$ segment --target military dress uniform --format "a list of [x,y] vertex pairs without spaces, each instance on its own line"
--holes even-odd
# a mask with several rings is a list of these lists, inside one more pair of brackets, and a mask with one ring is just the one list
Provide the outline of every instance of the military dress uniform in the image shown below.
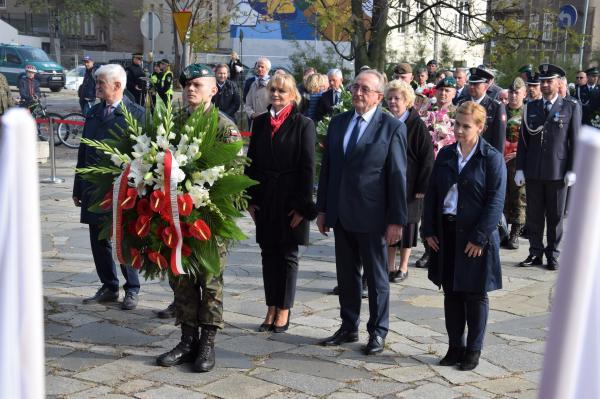
[[591,120],[594,116],[594,113],[600,111],[594,107],[598,102],[600,98],[600,89],[590,89],[588,85],[579,85],[575,87],[574,97],[581,103],[582,109],[582,124],[591,125]]
[[[548,101],[544,99],[530,101],[525,106],[517,153],[517,175],[520,171],[524,174],[527,200],[526,212],[527,228],[530,243],[529,256],[520,266],[541,265],[544,252],[548,261],[547,268],[554,271],[558,266],[559,246],[563,231],[563,219],[567,190],[567,181],[572,176],[575,142],[581,123],[581,110],[577,102],[560,96],[557,92],[553,100]],[[559,67],[549,64],[541,64],[540,68],[540,80],[557,78],[566,74]],[[547,223],[547,246],[543,246],[543,231]]]
[[[226,251],[224,246],[220,246],[221,260],[221,272],[207,281],[204,275],[199,275],[197,282],[190,275],[183,275],[170,279],[170,285],[174,292],[174,298],[176,325],[181,325],[182,333],[181,342],[172,350],[163,354],[157,358],[157,363],[162,366],[171,366],[186,362],[194,362],[194,370],[200,372],[210,371],[215,366],[214,340],[218,329],[223,329],[223,272],[226,260]],[[239,130],[233,121],[219,110],[218,122],[219,136],[222,140],[229,142],[240,140]],[[181,75],[179,80],[184,88],[188,80],[204,77],[215,77],[210,67],[202,64],[192,64],[185,68]],[[176,116],[176,118],[186,118],[190,116],[189,111]],[[212,112],[212,104],[206,112]],[[199,337],[199,327],[202,331]]]
[[[505,107],[503,103],[490,97],[486,94],[478,103],[486,109],[486,125],[482,135],[483,138],[501,153],[504,153],[504,147],[506,131],[506,125],[507,119]],[[483,83],[487,82],[495,76],[492,73],[482,68],[470,68],[469,83]],[[466,96],[460,101],[459,105],[467,101],[472,101],[477,102],[478,99],[474,99],[470,96]]]
[[[143,106],[143,88],[146,83],[142,78],[145,78],[146,76],[141,66],[136,64],[132,62],[133,63],[126,68],[127,78],[126,88],[134,98],[134,101],[138,104]],[[137,54],[133,54],[133,58],[140,58],[144,55],[135,53]]]

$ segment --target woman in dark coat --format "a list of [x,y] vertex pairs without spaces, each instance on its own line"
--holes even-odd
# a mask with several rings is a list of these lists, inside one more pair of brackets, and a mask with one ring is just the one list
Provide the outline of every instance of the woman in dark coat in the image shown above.
[[256,225],[256,239],[261,248],[265,294],[268,310],[264,323],[260,326],[259,331],[285,332],[289,324],[289,314],[294,302],[298,264],[298,245],[307,245],[309,236],[309,221],[316,216],[316,210],[312,199],[314,175],[315,129],[313,122],[299,113],[297,104],[301,100],[294,79],[290,74],[276,74],[270,80],[267,87],[270,93],[271,105],[268,112],[257,117],[253,123],[252,134],[247,155],[251,160],[251,165],[246,168],[246,174],[260,183],[249,190],[250,197],[248,210]]
[[[433,168],[434,156],[431,138],[426,126],[415,109],[413,108],[415,97],[414,91],[408,83],[398,80],[394,80],[387,84],[386,93],[386,99],[389,109],[395,117],[406,124],[407,130],[407,188],[408,224],[404,226],[402,238],[400,242],[388,248],[388,269],[390,282],[399,282],[405,280],[408,276],[408,265],[411,249],[417,245],[418,223],[421,217],[423,206],[423,199],[428,186],[429,177]],[[395,266],[395,258],[397,247],[400,247],[400,265],[398,270]]]
[[[468,100],[457,109],[454,131],[457,142],[442,148],[437,156],[425,200],[423,227],[425,237],[432,250],[428,265],[428,278],[444,291],[444,306],[446,327],[449,337],[449,348],[445,357],[440,361],[440,365],[448,366],[458,364],[461,370],[472,370],[477,366],[483,343],[489,308],[487,292],[502,288],[501,269],[499,254],[499,235],[496,227],[502,215],[506,183],[506,171],[502,154],[496,150],[480,136],[486,120],[486,110],[481,106]],[[466,347],[464,340],[465,322],[468,329]]]

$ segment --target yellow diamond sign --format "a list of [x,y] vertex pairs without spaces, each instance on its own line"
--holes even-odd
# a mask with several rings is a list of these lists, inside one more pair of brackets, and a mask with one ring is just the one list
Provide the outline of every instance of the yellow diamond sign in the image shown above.
[[191,11],[181,11],[177,12],[173,12],[173,17],[176,28],[181,42],[184,43],[185,41],[186,35],[192,15]]

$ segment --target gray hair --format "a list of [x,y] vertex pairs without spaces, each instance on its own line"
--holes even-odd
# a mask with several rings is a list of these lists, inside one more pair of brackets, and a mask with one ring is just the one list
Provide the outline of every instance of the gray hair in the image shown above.
[[110,83],[119,82],[124,90],[127,80],[127,75],[125,71],[121,65],[117,64],[106,64],[97,69],[94,75],[96,78],[101,77],[105,77]]
[[265,57],[259,57],[256,62],[257,64],[262,61],[262,62],[266,64],[268,70],[272,69],[271,68],[271,63],[269,59]]
[[358,77],[364,74],[367,74],[375,76],[378,80],[378,84],[377,91],[384,94],[385,90],[386,84],[384,76],[378,71],[374,69],[368,69],[361,72],[356,76],[355,81],[355,83],[358,78]]
[[389,93],[393,91],[397,91],[401,94],[404,99],[406,103],[406,107],[410,108],[414,106],[416,96],[413,89],[407,82],[400,80],[393,80],[388,83],[386,88],[385,93],[386,98],[388,98]]
[[336,76],[334,77],[339,77],[341,80],[343,77],[342,72],[340,69],[336,68],[332,68],[327,72],[327,76],[329,77]]

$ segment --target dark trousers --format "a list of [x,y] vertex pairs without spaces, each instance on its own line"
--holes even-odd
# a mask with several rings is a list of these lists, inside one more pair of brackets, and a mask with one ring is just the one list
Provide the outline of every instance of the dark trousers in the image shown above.
[[84,116],[87,116],[92,106],[94,105],[95,101],[90,101],[83,99],[80,98],[79,101],[81,112]]
[[370,314],[366,330],[372,335],[386,336],[389,328],[389,285],[387,263],[387,246],[382,233],[357,233],[346,230],[339,221],[334,228],[335,241],[336,268],[339,291],[340,313],[342,321],[342,329],[352,331],[358,330],[360,319],[362,281],[361,276],[361,264],[367,281],[368,288],[369,310]]
[[465,326],[469,327],[466,342],[466,349],[472,351],[480,351],[483,345],[489,310],[489,302],[487,293],[456,292],[453,288],[454,282],[456,237],[456,222],[444,221],[444,239],[443,243],[444,269],[443,279],[445,323],[449,339],[449,346],[454,348],[465,347],[464,338]]
[[296,289],[296,285],[298,269],[298,244],[276,244],[272,245],[264,244],[260,244],[261,249],[263,278],[266,302],[267,306],[275,306],[281,309],[289,309],[293,307]]
[[[107,240],[98,238],[101,229],[99,225],[93,224],[89,224],[90,240],[92,253],[97,273],[103,285],[114,291],[118,291],[119,287],[119,280],[117,276],[116,266],[112,258],[112,250],[111,243]],[[140,284],[137,270],[129,266],[121,265],[121,270],[126,282],[123,288],[127,291],[139,292],[140,288]]]
[[[560,255],[558,247],[562,238],[563,230],[563,217],[565,209],[567,190],[566,184],[562,180],[552,181],[526,179],[526,192],[528,203],[526,210],[526,223],[530,244],[529,254],[540,257],[545,253],[547,257],[552,257],[556,258]],[[543,243],[543,236],[545,224],[547,228],[547,244],[545,249]]]

